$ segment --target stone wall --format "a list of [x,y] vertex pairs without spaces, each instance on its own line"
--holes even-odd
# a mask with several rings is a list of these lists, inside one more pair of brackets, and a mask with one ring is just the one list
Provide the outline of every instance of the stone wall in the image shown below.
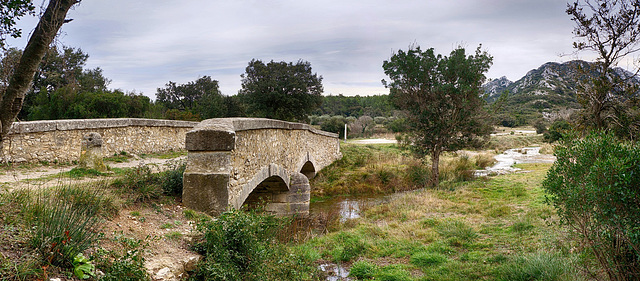
[[128,118],[121,118],[117,119],[93,119],[59,120],[19,122],[14,123],[7,138],[3,144],[3,153],[5,160],[13,162],[72,162],[79,159],[83,136],[91,132],[99,133],[103,140],[102,151],[106,157],[123,151],[134,154],[153,153],[184,150],[186,132],[192,129],[199,122]]

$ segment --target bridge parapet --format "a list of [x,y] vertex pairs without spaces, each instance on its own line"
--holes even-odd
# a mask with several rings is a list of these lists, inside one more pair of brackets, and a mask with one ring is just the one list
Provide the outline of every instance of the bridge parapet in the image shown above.
[[340,158],[339,140],[337,134],[330,133],[315,129],[305,124],[258,118],[222,118],[203,121],[186,134],[185,145],[188,152],[187,167],[184,174],[183,202],[187,207],[215,215],[230,208],[239,208],[246,204],[261,202],[266,204],[265,208],[277,214],[308,213],[309,189],[300,186],[308,183],[300,179],[299,174],[311,179],[316,172]]

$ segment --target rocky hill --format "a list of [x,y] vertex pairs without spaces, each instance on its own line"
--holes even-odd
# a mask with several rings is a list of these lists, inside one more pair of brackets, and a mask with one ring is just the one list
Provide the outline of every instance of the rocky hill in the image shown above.
[[[557,112],[564,112],[580,108],[576,98],[577,82],[580,78],[579,69],[587,67],[589,63],[581,60],[575,60],[563,63],[549,62],[544,64],[538,68],[530,71],[522,78],[514,82],[509,81],[506,77],[491,80],[484,85],[487,101],[491,103],[496,101],[501,95],[508,93],[499,115],[503,124],[515,122],[519,125],[529,124],[531,120],[543,117],[557,116]],[[630,73],[620,68],[616,68],[616,75],[629,77]],[[635,83],[640,83],[637,79]]]

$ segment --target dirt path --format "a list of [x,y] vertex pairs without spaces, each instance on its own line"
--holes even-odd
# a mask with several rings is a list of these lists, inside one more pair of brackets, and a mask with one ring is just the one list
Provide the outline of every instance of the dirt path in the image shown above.
[[[77,182],[83,182],[95,180],[104,180],[88,178],[77,180],[73,180],[67,177],[63,177],[61,173],[68,172],[77,166],[38,166],[30,168],[8,168],[0,170],[0,187],[4,187],[10,189],[28,187],[46,187],[58,185],[62,183]],[[161,158],[140,158],[118,163],[114,162],[106,162],[107,165],[112,168],[128,168],[146,165],[151,165],[153,172],[157,171],[164,170],[169,163],[186,159],[186,155],[181,157],[165,159]]]

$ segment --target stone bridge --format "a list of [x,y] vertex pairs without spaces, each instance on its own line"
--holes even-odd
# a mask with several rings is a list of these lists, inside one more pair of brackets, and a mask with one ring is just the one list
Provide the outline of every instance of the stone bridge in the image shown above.
[[307,124],[285,122],[277,120],[252,118],[223,118],[204,120],[186,134],[185,146],[188,151],[188,159],[183,181],[183,202],[186,207],[211,214],[216,215],[230,208],[263,206],[265,210],[278,215],[301,214],[308,214],[310,194],[309,180],[320,170],[341,157],[338,135],[314,129]]

